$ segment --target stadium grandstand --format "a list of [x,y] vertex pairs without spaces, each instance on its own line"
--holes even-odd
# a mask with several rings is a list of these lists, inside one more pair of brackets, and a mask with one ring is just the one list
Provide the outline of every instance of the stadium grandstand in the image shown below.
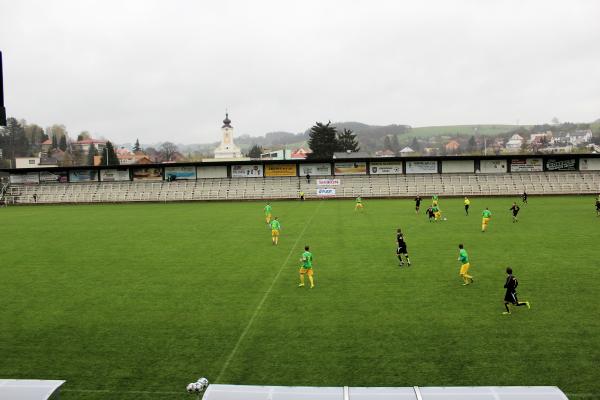
[[358,196],[375,198],[425,196],[436,194],[446,196],[496,196],[517,195],[524,192],[534,195],[592,194],[600,192],[600,155],[562,155],[531,157],[445,157],[421,159],[403,158],[381,160],[376,158],[336,161],[250,161],[242,162],[161,164],[121,167],[110,166],[90,167],[11,169],[3,171],[9,175],[8,182],[3,185],[1,194],[4,204],[104,203],[117,202],[149,202],[219,200],[294,199],[303,194],[305,198],[349,198]]

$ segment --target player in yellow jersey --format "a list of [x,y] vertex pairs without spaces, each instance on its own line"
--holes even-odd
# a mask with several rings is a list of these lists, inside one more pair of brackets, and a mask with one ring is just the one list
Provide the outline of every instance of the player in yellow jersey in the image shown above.
[[362,203],[362,200],[360,196],[359,195],[356,199],[355,210],[356,211],[360,209],[360,210],[364,209],[364,207]]
[[309,279],[311,289],[315,287],[314,283],[313,272],[313,255],[309,250],[309,246],[305,246],[304,251],[300,260],[301,265],[299,270],[300,276],[300,282],[299,287],[304,287],[304,275],[306,274]]
[[467,253],[464,248],[463,244],[459,244],[459,256],[457,260],[461,262],[460,275],[464,281],[463,286],[469,285],[469,284],[473,283],[473,277],[468,274],[468,271],[470,267],[469,258]]
[[270,224],[272,213],[271,215],[272,207],[268,202],[264,208],[266,224],[268,225]]
[[487,229],[489,222],[489,221],[491,218],[492,214],[486,206],[486,208],[482,214],[482,232],[485,232]]
[[277,245],[278,243],[279,236],[281,227],[279,220],[278,222],[278,217],[275,217],[271,223],[270,223],[272,235],[272,241],[273,245]]
[[470,200],[465,195],[464,202],[464,207],[466,215],[467,217],[469,214]]

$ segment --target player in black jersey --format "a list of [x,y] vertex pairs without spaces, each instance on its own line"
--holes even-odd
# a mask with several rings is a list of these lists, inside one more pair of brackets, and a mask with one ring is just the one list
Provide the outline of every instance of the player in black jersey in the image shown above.
[[435,220],[435,213],[432,206],[429,206],[427,210],[426,209],[426,213],[429,219],[429,222],[434,222]]
[[595,203],[597,216],[600,216],[600,195],[599,198],[597,198]]
[[420,208],[421,198],[419,195],[417,195],[414,200],[415,202],[415,208],[417,215],[418,213]]
[[528,196],[526,192],[524,191],[522,195],[522,202],[525,204],[529,203],[527,201]]
[[506,271],[508,275],[505,282],[504,287],[506,291],[504,299],[504,305],[507,310],[501,314],[508,315],[512,313],[509,308],[509,304],[516,306],[527,306],[528,310],[530,307],[530,303],[527,301],[523,302],[519,302],[517,298],[516,287],[517,289],[518,283],[516,277],[512,275],[512,268],[508,267]]
[[396,254],[398,258],[399,262],[399,266],[403,266],[404,264],[402,257],[403,254],[408,266],[412,265],[411,264],[408,254],[407,249],[407,247],[403,233],[402,234],[401,229],[397,229],[397,235],[396,239],[397,243],[397,247]]
[[513,204],[511,208],[508,210],[512,211],[512,221],[513,223],[518,222],[518,220],[517,216],[519,212],[520,208],[516,203],[517,202],[513,202]]

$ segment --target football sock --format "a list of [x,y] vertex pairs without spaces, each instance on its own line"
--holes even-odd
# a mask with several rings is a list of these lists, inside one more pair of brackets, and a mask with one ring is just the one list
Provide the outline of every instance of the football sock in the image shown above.
[[311,286],[312,288],[314,285],[314,283],[313,276],[311,275],[308,276]]
[[408,264],[410,264],[410,260],[407,254],[406,256],[406,260]]
[[527,304],[527,302],[519,302],[515,305],[518,306],[526,306]]
[[304,276],[302,273],[300,276],[300,284],[303,285],[304,285]]
[[508,303],[506,303],[504,304],[506,309],[509,314],[510,312],[510,310],[508,306]]

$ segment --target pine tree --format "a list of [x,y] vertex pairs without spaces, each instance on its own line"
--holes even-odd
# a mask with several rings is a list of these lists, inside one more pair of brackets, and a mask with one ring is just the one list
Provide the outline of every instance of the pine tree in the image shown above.
[[248,157],[256,159],[259,159],[263,151],[262,147],[256,144],[254,144],[251,148],[248,154]]
[[356,139],[356,135],[354,134],[352,130],[346,129],[344,128],[343,132],[338,135],[338,143],[340,151],[349,151],[356,152],[360,150],[360,148]]
[[331,159],[334,153],[339,147],[337,137],[337,132],[335,127],[331,125],[331,120],[326,125],[318,121],[310,130],[308,144],[312,152],[309,156],[309,158],[318,159]]
[[472,152],[476,150],[477,146],[476,138],[473,136],[472,135],[468,142],[467,150],[468,152]]
[[133,149],[132,149],[134,153],[140,152],[142,150],[139,142],[139,139],[136,139],[135,145],[134,145]]
[[53,134],[52,137],[52,149],[57,149],[58,147],[58,143],[57,136]]
[[[100,165],[119,165],[119,161],[117,157],[113,146],[111,142],[107,141],[106,145],[102,153],[102,156]],[[107,158],[108,156],[108,160],[107,162]]]
[[422,149],[421,148],[420,144],[416,137],[414,138],[413,139],[410,148],[416,152],[418,152]]

